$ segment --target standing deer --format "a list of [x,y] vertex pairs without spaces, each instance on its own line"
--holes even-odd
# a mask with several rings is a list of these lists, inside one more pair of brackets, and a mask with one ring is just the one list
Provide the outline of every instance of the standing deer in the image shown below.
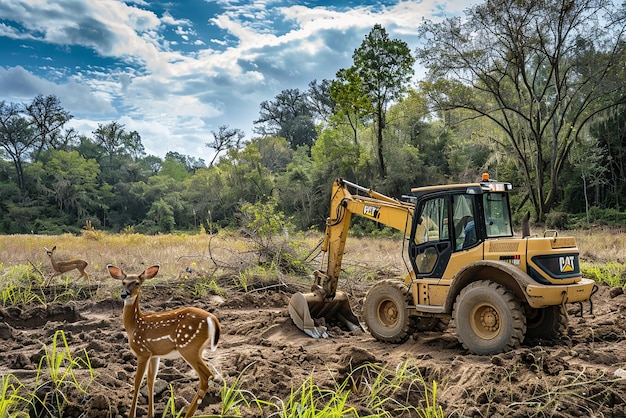
[[193,307],[186,307],[159,313],[142,313],[139,306],[140,289],[145,280],[153,278],[159,272],[159,265],[151,266],[139,275],[124,273],[122,269],[112,265],[107,265],[108,270],[112,278],[122,281],[123,287],[121,296],[124,301],[123,316],[123,324],[128,336],[130,348],[137,357],[137,369],[134,381],[134,392],[129,417],[135,418],[138,394],[142,382],[147,370],[148,404],[148,418],[153,418],[154,411],[153,402],[153,389],[161,358],[183,358],[196,372],[200,381],[199,388],[188,409],[185,417],[191,417],[206,394],[209,379],[214,379],[214,374],[205,363],[202,354],[208,346],[214,352],[219,339],[221,328],[219,321],[214,315],[201,309]]
[[46,287],[50,284],[52,278],[59,275],[70,271],[76,269],[81,273],[78,279],[84,276],[87,281],[90,285],[89,275],[85,270],[88,264],[85,260],[75,259],[62,261],[58,261],[55,259],[54,252],[56,249],[56,245],[52,249],[48,249],[45,247],[43,247],[50,259],[54,272],[47,280]]

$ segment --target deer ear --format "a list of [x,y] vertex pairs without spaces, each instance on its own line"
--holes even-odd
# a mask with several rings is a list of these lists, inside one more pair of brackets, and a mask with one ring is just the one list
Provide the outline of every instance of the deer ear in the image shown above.
[[139,277],[143,280],[147,280],[152,278],[157,275],[158,272],[160,267],[159,265],[153,265],[145,270],[143,273],[141,273]]
[[126,276],[126,274],[119,268],[110,264],[106,266],[112,278],[119,280],[123,280]]

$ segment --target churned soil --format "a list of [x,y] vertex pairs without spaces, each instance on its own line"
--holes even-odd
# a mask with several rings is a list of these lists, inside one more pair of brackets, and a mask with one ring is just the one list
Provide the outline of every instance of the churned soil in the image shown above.
[[[366,332],[344,330],[329,326],[330,339],[312,339],[297,329],[290,320],[287,308],[292,291],[285,285],[254,292],[233,291],[225,295],[206,294],[201,297],[192,295],[190,283],[174,279],[171,283],[145,284],[140,298],[144,312],[168,310],[183,306],[196,306],[214,313],[222,324],[222,334],[217,350],[206,352],[207,362],[218,372],[219,380],[212,384],[196,415],[218,415],[221,409],[221,390],[238,382],[239,388],[252,397],[279,405],[310,378],[319,387],[333,390],[354,368],[365,363],[380,364],[392,370],[408,360],[417,365],[428,386],[437,381],[436,398],[448,417],[517,417],[540,416],[569,417],[626,417],[626,297],[620,288],[600,287],[591,304],[569,305],[569,329],[559,341],[527,341],[515,351],[489,356],[470,355],[448,330],[420,332],[404,343],[396,345],[379,342]],[[0,309],[0,376],[12,374],[26,384],[34,382],[40,361],[46,353],[56,332],[62,329],[74,358],[84,357],[86,352],[95,375],[91,382],[84,368],[78,374],[82,383],[89,383],[84,393],[72,388],[64,392],[70,404],[62,414],[68,417],[125,417],[128,413],[132,395],[136,360],[129,348],[121,317],[123,303],[115,283],[108,283],[110,297],[91,298],[86,290],[71,302]],[[195,394],[198,385],[195,373],[183,360],[163,360],[158,376],[155,399],[157,416],[162,416],[169,399],[174,399],[177,410],[184,408]],[[366,288],[352,287],[350,291],[353,309],[359,317]],[[423,392],[407,390],[399,402],[419,403]],[[138,416],[145,416],[148,407],[144,383],[139,399]],[[242,408],[244,416],[269,414],[277,409],[261,412],[254,408]],[[354,405],[361,416],[368,415],[362,406]],[[38,390],[45,396],[51,385],[44,385]],[[396,416],[411,416],[407,411]]]

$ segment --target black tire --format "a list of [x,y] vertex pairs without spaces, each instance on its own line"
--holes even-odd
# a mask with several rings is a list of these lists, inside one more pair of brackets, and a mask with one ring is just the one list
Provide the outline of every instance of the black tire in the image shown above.
[[409,305],[408,298],[410,295],[407,288],[404,283],[397,280],[383,280],[372,287],[368,292],[365,298],[363,306],[363,312],[366,324],[370,332],[376,339],[384,342],[399,343],[406,341],[413,331],[413,321],[408,310]]
[[471,283],[460,292],[455,301],[451,325],[462,345],[472,353],[484,355],[489,354],[494,354],[514,349],[520,346],[524,339],[526,328],[525,316],[522,308],[514,293],[502,285],[486,280]]
[[539,309],[527,307],[526,312],[526,338],[553,340],[559,338],[566,332],[568,323],[568,318],[566,309],[561,305],[557,305]]

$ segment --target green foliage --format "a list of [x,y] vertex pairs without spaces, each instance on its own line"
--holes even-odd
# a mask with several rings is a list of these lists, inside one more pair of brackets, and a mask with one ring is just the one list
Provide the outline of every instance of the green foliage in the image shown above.
[[292,391],[291,395],[285,403],[280,416],[282,418],[313,418],[351,416],[358,416],[355,408],[347,405],[348,399],[350,392],[347,388],[347,382],[331,390],[321,388],[314,383],[312,375],[306,380],[297,391]]
[[294,150],[299,146],[305,146],[310,147],[314,142],[317,136],[315,125],[313,118],[313,111],[307,100],[306,94],[297,89],[287,89],[282,91],[275,97],[274,101],[263,101],[260,105],[260,114],[258,119],[254,121],[257,130],[263,133],[263,136],[272,136],[285,138]]
[[160,175],[169,177],[177,181],[183,181],[190,176],[189,175],[185,163],[178,160],[174,158],[166,158],[162,164],[161,168]]
[[[0,286],[2,302],[2,306],[24,306],[35,303],[45,307],[46,304],[45,297],[41,293],[40,285],[43,285],[43,278],[34,276],[32,267],[28,265],[18,264],[9,267],[0,277],[1,282]],[[35,286],[38,282],[39,286]]]
[[32,287],[26,287],[18,286],[12,283],[9,283],[2,288],[2,306],[23,306],[35,303],[44,306],[46,305],[45,300],[34,291]]
[[16,376],[12,374],[9,374],[2,377],[2,385],[0,395],[0,417],[10,417],[14,418],[23,417],[28,417],[27,413],[20,410],[28,401],[19,393],[24,392],[25,387]]
[[[514,2],[496,0],[477,4],[465,10],[465,18],[452,17],[440,22],[426,22],[420,29],[422,39],[430,39],[418,48],[418,57],[429,70],[423,86],[433,100],[435,108],[447,114],[452,109],[471,111],[473,117],[490,119],[498,127],[499,135],[490,135],[491,142],[496,144],[503,157],[513,162],[521,173],[526,193],[540,222],[553,209],[563,181],[568,181],[565,172],[569,162],[569,154],[582,137],[596,114],[622,102],[621,86],[623,77],[613,63],[623,59],[624,47],[620,35],[624,29],[624,22],[608,18],[606,26],[598,27],[596,19],[603,19],[616,10],[607,10],[605,2],[570,2],[557,5],[543,2]],[[569,88],[561,89],[565,83]]]
[[[31,399],[27,400],[32,406],[32,416],[63,416],[63,412],[68,405],[74,402],[69,399],[70,394],[75,395],[74,391],[84,394],[95,377],[95,373],[91,365],[86,350],[83,350],[84,357],[75,358],[72,354],[71,350],[63,330],[59,330],[53,335],[51,345],[44,345],[44,354],[39,362],[35,383],[36,389],[30,393]],[[87,369],[88,376],[84,382],[78,375],[78,369]]]
[[[75,387],[83,393],[95,377],[95,373],[91,366],[87,351],[83,349],[84,358],[74,358],[63,330],[59,330],[54,333],[51,344],[44,347],[45,355],[41,358],[37,372],[37,382],[51,382],[54,388],[58,390],[67,385]],[[89,380],[85,383],[81,383],[76,370],[86,368],[89,372]]]
[[251,398],[259,407],[259,411],[263,411],[260,406],[263,402],[256,399],[252,392],[241,389],[241,379],[245,371],[254,363],[251,363],[241,372],[229,387],[224,380],[221,392],[221,399],[222,403],[220,416],[224,417],[229,416],[241,416],[240,408],[243,406],[249,407],[251,404],[247,398]]
[[605,264],[595,263],[590,263],[582,262],[580,268],[584,277],[595,280],[596,282],[605,284],[612,287],[626,287],[626,264],[615,262],[610,262]]
[[182,409],[179,411],[176,410],[175,393],[172,385],[170,383],[169,388],[170,397],[169,395],[164,411],[163,410],[162,418],[170,418],[168,417],[178,418],[182,416],[185,411]]
[[[558,91],[565,96],[554,101],[555,82],[540,53],[552,48],[538,48],[555,17],[573,18],[562,9],[539,2],[530,5],[529,19],[515,19],[521,6],[500,0],[467,9],[468,19],[424,23],[423,34],[440,34],[418,51],[422,61],[431,71],[419,87],[411,88],[413,61],[410,45],[390,38],[384,28],[376,24],[355,49],[352,66],[337,69],[334,80],[312,81],[309,91],[284,90],[271,101],[263,101],[252,139],[244,142],[242,131],[222,126],[208,146],[217,152],[211,162],[169,151],[164,158],[146,156],[140,134],[117,122],[101,123],[95,131],[83,134],[62,130],[71,116],[54,96],[35,98],[31,104],[3,104],[0,110],[4,118],[0,133],[0,233],[82,234],[98,241],[106,231],[151,234],[199,230],[213,235],[221,229],[240,226],[242,204],[266,202],[269,195],[276,200],[276,208],[296,229],[323,228],[328,208],[328,194],[332,181],[339,176],[397,198],[414,187],[476,180],[483,170],[516,186],[511,200],[514,211],[529,208],[541,222],[552,209],[568,213],[570,227],[626,224],[623,133],[626,119],[625,105],[590,116],[602,106],[609,106],[623,84],[610,67],[605,73],[595,73],[624,47],[608,48],[612,29],[582,18],[598,4],[580,13],[581,20],[572,21],[573,33],[586,35],[578,38],[563,37],[573,55],[558,55],[572,61],[558,68],[571,68],[582,77],[570,81],[577,87]],[[497,28],[509,23],[521,31],[503,31],[521,38],[490,40],[491,33],[483,28]],[[522,50],[528,59],[499,66],[502,56],[513,56]],[[446,40],[459,41],[455,56],[444,44]],[[364,228],[363,234],[387,234],[384,230]],[[590,203],[588,220],[576,215],[585,211],[586,199]],[[592,144],[597,151],[592,159],[584,153]],[[533,82],[519,84],[527,74],[534,74]],[[578,100],[577,94],[590,94],[589,100]],[[282,261],[272,260],[269,264],[281,269]],[[561,227],[561,223],[548,216],[548,223]],[[491,55],[512,48],[513,54]],[[595,80],[592,89],[581,80]],[[538,121],[541,126],[529,126],[525,121]],[[37,115],[51,115],[49,120],[39,120]],[[594,121],[589,131],[581,123]],[[80,229],[89,220],[93,229]],[[537,104],[536,91],[545,92]],[[489,48],[473,42],[481,38]],[[621,19],[611,19],[611,25],[621,24]],[[589,39],[599,39],[595,50]],[[554,139],[559,147],[545,146]],[[588,187],[580,184],[583,174]],[[511,111],[524,117],[510,117]],[[296,256],[287,263],[297,263]]]
[[270,239],[277,234],[283,234],[293,232],[294,228],[289,218],[287,218],[283,212],[278,210],[278,205],[276,199],[270,198],[267,202],[247,203],[242,204],[241,209],[243,226],[257,235],[264,239]]
[[217,284],[215,280],[202,279],[194,283],[194,287],[191,293],[194,297],[199,298],[204,298],[208,294],[213,294],[217,295],[226,296],[226,291],[221,287]]
[[369,100],[372,111],[371,115],[376,123],[376,149],[375,153],[379,169],[379,176],[384,179],[387,175],[387,165],[385,161],[383,132],[387,123],[387,111],[389,103],[401,97],[407,89],[411,78],[414,73],[413,65],[415,61],[408,46],[404,41],[397,39],[390,39],[385,29],[380,24],[376,24],[353,54],[353,70],[356,78],[353,82],[360,83],[360,89]]

